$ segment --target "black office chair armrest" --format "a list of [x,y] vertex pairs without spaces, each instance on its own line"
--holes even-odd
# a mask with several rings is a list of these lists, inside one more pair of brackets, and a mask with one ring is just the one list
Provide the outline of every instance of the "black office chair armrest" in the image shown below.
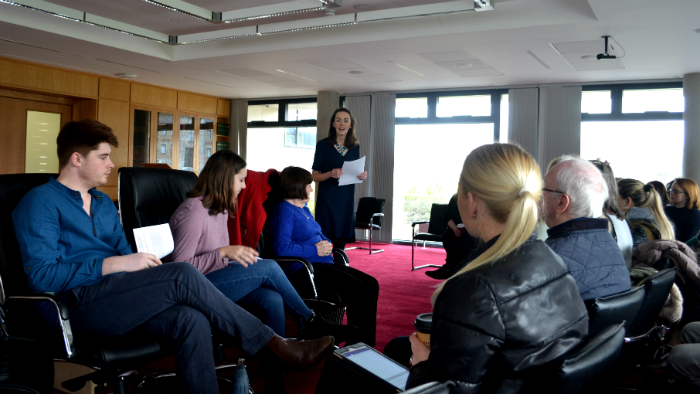
[[313,267],[308,259],[300,257],[290,256],[283,257],[274,257],[270,259],[275,261],[279,263],[285,262],[286,263],[292,263],[297,262],[302,264],[304,268],[307,273],[306,277],[307,281],[303,289],[296,289],[302,299],[306,298],[310,298],[315,300],[318,299],[318,295],[314,281],[314,271]]
[[383,217],[385,216],[384,213],[376,213],[372,215],[372,218],[377,217]]
[[12,296],[8,297],[3,306],[17,302],[49,301],[54,308],[50,309],[55,310],[61,333],[67,358],[72,358],[75,354],[75,348],[73,335],[69,319],[69,309],[67,305],[57,300],[54,294],[48,293],[39,293],[35,294],[22,296]]
[[[335,248],[333,248],[332,253],[334,256],[334,264],[344,265],[349,267],[349,258],[346,253],[343,249]],[[338,258],[335,258],[337,254]]]
[[412,225],[410,226],[415,227],[415,225],[428,223],[431,221],[427,220],[422,220],[418,221],[415,221],[410,224]]

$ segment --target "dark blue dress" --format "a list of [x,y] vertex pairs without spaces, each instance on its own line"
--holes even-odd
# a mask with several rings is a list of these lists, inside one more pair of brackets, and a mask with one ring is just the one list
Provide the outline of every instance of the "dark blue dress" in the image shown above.
[[[354,239],[354,185],[338,186],[338,180],[332,177],[318,184],[318,196],[315,209],[315,219],[319,224],[324,235],[330,239],[347,238],[349,242]],[[342,168],[344,162],[360,159],[360,150],[359,145],[351,149],[343,157],[334,146],[327,143],[327,137],[317,143],[312,169],[324,173],[336,168]]]

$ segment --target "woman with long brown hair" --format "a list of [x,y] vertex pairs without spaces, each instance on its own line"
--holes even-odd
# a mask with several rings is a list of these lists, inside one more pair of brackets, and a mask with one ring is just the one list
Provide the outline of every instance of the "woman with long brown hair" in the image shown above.
[[664,211],[671,222],[673,222],[675,229],[676,240],[685,242],[698,235],[700,228],[700,191],[696,182],[688,178],[675,178],[669,189],[669,201],[671,205],[664,207]]
[[656,239],[674,240],[675,236],[672,224],[669,221],[664,212],[664,208],[661,196],[656,191],[653,185],[649,183],[645,184],[638,180],[626,178],[622,179],[617,182],[619,195],[617,204],[626,215],[632,229],[635,250],[639,244]]
[[206,276],[225,296],[247,308],[262,309],[264,316],[262,320],[280,336],[285,336],[285,308],[301,319],[311,333],[331,332],[339,342],[357,328],[330,324],[306,306],[277,263],[271,260],[259,259],[257,251],[245,245],[229,245],[228,218],[236,213],[236,198],[244,186],[247,173],[246,162],[231,150],[223,150],[212,155],[201,172],[197,184],[187,195],[187,199],[181,204],[171,218],[169,223],[173,233],[175,248],[169,260],[190,263]]
[[[328,136],[317,143],[312,168],[313,181],[319,182],[317,199],[315,209],[315,219],[319,224],[323,233],[328,237],[335,248],[344,249],[345,244],[354,238],[354,184],[339,186],[338,181],[343,172],[342,167],[345,162],[360,159],[360,148],[355,129],[355,120],[349,110],[344,108],[338,108],[334,112],[330,122]],[[357,177],[362,180],[368,179],[366,170]]]

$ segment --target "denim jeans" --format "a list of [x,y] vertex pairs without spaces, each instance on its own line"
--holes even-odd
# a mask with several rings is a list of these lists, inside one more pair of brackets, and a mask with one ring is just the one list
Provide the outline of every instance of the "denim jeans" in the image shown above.
[[252,305],[254,309],[259,308],[263,310],[265,317],[261,320],[279,335],[285,337],[285,326],[284,307],[286,306],[294,315],[307,320],[312,316],[312,310],[307,307],[291,284],[282,270],[275,261],[262,259],[247,267],[234,263],[222,269],[208,273],[205,277],[209,279],[215,287],[231,300],[247,307]]

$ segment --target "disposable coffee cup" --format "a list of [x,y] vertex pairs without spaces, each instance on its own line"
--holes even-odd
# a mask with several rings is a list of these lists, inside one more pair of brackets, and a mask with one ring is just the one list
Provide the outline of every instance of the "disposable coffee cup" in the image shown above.
[[425,313],[417,316],[416,320],[414,321],[414,325],[416,329],[418,339],[427,346],[430,347],[430,338],[432,326],[432,313]]

